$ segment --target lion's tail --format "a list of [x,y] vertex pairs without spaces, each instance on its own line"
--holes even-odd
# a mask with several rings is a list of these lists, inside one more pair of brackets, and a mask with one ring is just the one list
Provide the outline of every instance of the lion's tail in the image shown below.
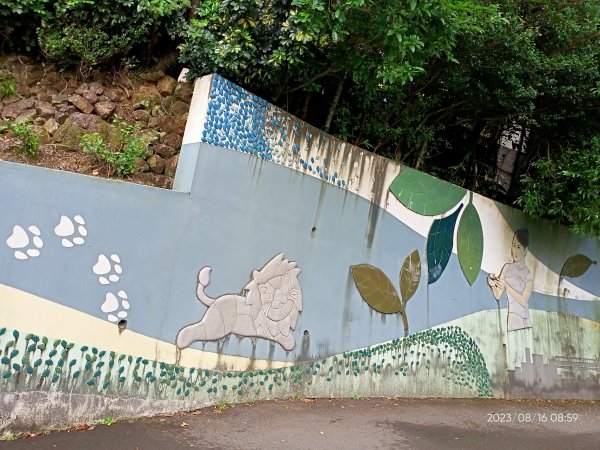
[[207,306],[212,305],[216,299],[210,298],[205,294],[204,289],[209,283],[210,277],[211,267],[205,267],[200,270],[198,276],[197,297],[201,302]]

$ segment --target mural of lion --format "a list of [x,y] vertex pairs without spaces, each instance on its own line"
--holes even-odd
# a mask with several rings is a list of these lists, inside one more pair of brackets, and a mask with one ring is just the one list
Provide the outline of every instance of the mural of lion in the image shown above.
[[226,294],[216,298],[208,297],[203,290],[209,283],[211,267],[203,267],[198,274],[197,297],[208,308],[201,320],[185,327],[179,331],[176,340],[177,347],[181,349],[188,347],[195,341],[211,341],[220,339],[232,333],[242,336],[263,338],[277,342],[287,351],[293,349],[296,343],[292,332],[295,328],[299,315],[302,310],[302,294],[298,276],[301,270],[296,267],[296,263],[283,258],[282,252],[270,260],[260,271],[253,270],[252,279],[244,288],[244,295]]

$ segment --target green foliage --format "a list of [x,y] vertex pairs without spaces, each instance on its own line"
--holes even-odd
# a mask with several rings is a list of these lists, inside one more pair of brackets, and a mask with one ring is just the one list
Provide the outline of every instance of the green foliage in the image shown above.
[[254,83],[264,87],[279,80],[284,76],[281,55],[285,55],[293,61],[295,51],[294,44],[284,26],[290,14],[290,1],[275,0],[270,2],[235,0],[225,2],[218,0],[207,0],[200,3],[195,12],[195,16],[183,32],[184,43],[180,47],[181,54],[180,61],[190,68],[192,77],[211,72],[215,66],[226,76],[232,77],[247,84]]
[[600,237],[600,169],[600,134],[576,147],[569,147],[559,155],[552,157],[543,157],[533,163],[531,171],[522,177],[524,189],[517,202],[528,213],[536,217],[546,217],[569,225],[572,231],[579,233],[587,233]]
[[[433,133],[417,151],[418,157],[409,156],[406,162],[435,172],[469,188],[512,202],[518,197],[523,186],[519,184],[520,175],[539,155],[560,154],[562,148],[590,139],[600,125],[600,98],[593,93],[599,82],[600,38],[597,29],[600,6],[597,2],[573,2],[569,0],[551,0],[544,3],[513,0],[500,4],[501,20],[487,20],[482,23],[483,33],[473,35],[472,40],[460,42],[454,53],[460,64],[455,66],[439,65],[432,67],[427,86],[416,87],[421,95],[430,98],[431,104],[418,117],[415,129],[431,129]],[[516,125],[530,131],[515,168],[513,183],[506,194],[492,187],[496,172],[498,139],[501,132]],[[403,155],[413,150],[405,147]]]
[[129,125],[116,116],[111,129],[111,135],[108,143],[104,141],[103,137],[98,133],[90,133],[84,134],[81,138],[80,144],[84,152],[92,154],[101,162],[106,165],[107,173],[109,177],[114,175],[121,176],[127,175],[135,172],[135,164],[137,159],[144,156],[147,153],[149,144],[153,138],[152,133],[141,133],[138,125]]
[[216,408],[214,409],[221,411],[225,409],[230,408],[231,406],[229,403],[220,401],[222,402],[217,402],[214,407]]
[[44,15],[47,7],[50,2],[49,0],[0,0],[0,17],[8,17],[12,15],[24,15],[30,13],[34,13],[40,15]]
[[29,52],[33,50],[37,47],[36,38],[36,28],[39,24],[41,20],[49,16],[52,4],[51,0],[0,0],[0,53],[4,51],[25,51]]
[[31,128],[30,124],[26,123],[18,123],[8,119],[4,119],[2,123],[0,123],[0,133],[7,131],[11,133],[16,138],[21,142],[21,146],[17,147],[16,150],[18,153],[28,157],[37,157],[40,144],[38,136]]
[[[543,153],[552,157],[575,143],[588,142],[600,127],[600,37],[598,33],[599,1],[549,0],[545,1],[423,0],[367,2],[363,0],[332,2],[321,0],[226,1],[206,0],[197,6],[194,18],[182,34],[181,61],[190,68],[192,76],[210,73],[215,67],[221,74],[280,105],[318,127],[328,128],[343,139],[470,189],[510,203],[521,194],[520,175]],[[506,190],[497,183],[498,144],[501,133],[516,126],[528,131],[528,137],[516,163],[511,186]],[[531,170],[532,177],[541,171]]]
[[440,0],[400,2],[393,0],[374,2],[355,0],[334,3],[323,0],[293,0],[292,5],[297,9],[290,19],[291,34],[295,40],[312,46],[314,54],[324,54],[337,72],[346,72],[355,83],[359,82],[370,92],[387,86],[404,85],[425,71],[425,66],[430,59],[442,58],[446,60],[453,60],[453,47],[457,38],[481,30],[473,18],[485,12],[493,12],[493,8],[487,8],[473,1]]
[[0,72],[0,97],[10,95],[16,93],[16,80],[11,76],[7,75],[3,75]]
[[136,2],[129,0],[63,0],[55,3],[53,13],[44,20],[38,32],[41,49],[50,58],[65,64],[81,63],[82,67],[89,68],[108,64],[126,56],[137,46],[148,47],[153,38],[157,37],[170,22],[185,12],[189,4],[189,0],[147,0]]
[[424,66],[430,58],[453,59],[452,48],[457,37],[479,30],[475,19],[485,8],[472,1],[439,0],[427,2],[411,2],[411,8],[395,0],[368,3],[363,0],[350,0],[346,2],[328,2],[324,0],[226,1],[206,0],[197,9],[195,18],[184,33],[184,43],[181,47],[181,61],[191,69],[193,75],[205,74],[216,67],[225,75],[245,84],[253,84],[263,87],[273,82],[276,98],[285,88],[319,92],[322,87],[317,80],[327,77],[336,79],[348,77],[364,91],[373,92],[381,87],[407,83],[425,71]]
[[102,423],[105,425],[109,426],[116,422],[116,420],[112,417],[105,417],[102,419]]

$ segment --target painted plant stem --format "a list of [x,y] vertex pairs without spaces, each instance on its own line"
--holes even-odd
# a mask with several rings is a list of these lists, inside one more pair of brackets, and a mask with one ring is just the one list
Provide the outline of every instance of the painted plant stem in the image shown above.
[[400,313],[402,317],[404,328],[404,335],[405,337],[409,335],[409,325],[405,307],[406,307],[406,303],[404,301],[403,304],[403,308],[401,312],[400,310]]

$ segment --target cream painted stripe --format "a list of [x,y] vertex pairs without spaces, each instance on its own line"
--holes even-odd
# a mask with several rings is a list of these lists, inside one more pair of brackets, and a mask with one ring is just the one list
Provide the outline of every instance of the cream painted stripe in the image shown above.
[[[31,333],[53,339],[62,339],[81,345],[93,346],[103,350],[111,351],[171,364],[176,362],[177,350],[175,345],[128,330],[119,333],[116,325],[76,310],[12,287],[0,284],[0,326],[18,330],[22,333]],[[294,364],[282,361],[250,360],[249,358],[225,355],[188,348],[182,351],[178,364],[182,366],[209,369],[236,370],[247,370],[250,364],[256,369],[286,367]]]

